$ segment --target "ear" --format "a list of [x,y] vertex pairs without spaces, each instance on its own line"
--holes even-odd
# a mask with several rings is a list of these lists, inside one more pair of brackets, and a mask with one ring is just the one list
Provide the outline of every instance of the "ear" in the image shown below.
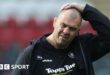
[[54,17],[53,26],[54,27],[55,27],[57,19],[57,17]]

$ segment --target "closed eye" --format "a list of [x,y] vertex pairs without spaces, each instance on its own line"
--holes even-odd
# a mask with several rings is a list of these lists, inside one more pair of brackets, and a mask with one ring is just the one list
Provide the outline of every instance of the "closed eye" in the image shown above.
[[72,31],[76,31],[78,29],[74,27],[70,27],[71,32]]
[[78,29],[74,27],[70,27],[71,26],[64,23],[63,23],[61,24],[62,28],[69,27],[70,32],[71,31],[76,31]]
[[67,25],[63,23],[64,24],[61,24],[62,29],[63,28],[67,27]]

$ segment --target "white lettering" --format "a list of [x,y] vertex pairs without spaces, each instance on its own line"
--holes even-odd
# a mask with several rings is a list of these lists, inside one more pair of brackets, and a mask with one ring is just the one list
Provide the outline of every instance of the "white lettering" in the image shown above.
[[29,65],[11,65],[11,69],[28,69],[29,67]]
[[51,68],[47,68],[49,69],[46,69],[48,73],[53,73],[52,69]]
[[48,72],[47,73],[51,74],[49,73],[55,74],[59,73],[70,70],[75,67],[75,63],[74,63],[70,65],[66,65],[62,68],[60,68],[54,69],[48,68],[44,69]]
[[65,70],[69,70],[75,67],[75,63],[71,64],[73,65],[67,65],[63,66],[67,69]]
[[62,68],[55,69],[48,68],[46,69],[48,73],[59,73],[65,71],[65,70],[66,69]]

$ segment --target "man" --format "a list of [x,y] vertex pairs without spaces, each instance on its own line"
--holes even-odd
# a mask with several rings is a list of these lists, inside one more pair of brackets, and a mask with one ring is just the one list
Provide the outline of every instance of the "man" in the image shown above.
[[[53,25],[54,29],[52,33],[50,34],[45,35],[36,41],[31,44],[22,54],[18,59],[16,64],[29,64],[29,69],[17,70],[17,69],[13,71],[13,75],[94,75],[93,69],[92,62],[98,59],[103,56],[110,51],[110,23],[109,19],[102,14],[96,9],[95,8],[88,5],[83,5],[73,3],[69,3],[69,4],[64,5],[61,10],[61,13],[56,17],[54,19]],[[78,33],[81,25],[82,19],[88,20],[91,24],[94,29],[96,30],[97,34],[97,35],[88,34],[80,35]]]

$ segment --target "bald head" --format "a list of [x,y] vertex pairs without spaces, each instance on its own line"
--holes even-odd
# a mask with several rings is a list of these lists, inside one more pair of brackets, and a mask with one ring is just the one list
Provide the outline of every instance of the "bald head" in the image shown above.
[[77,19],[82,20],[80,12],[76,9],[65,9],[67,10],[62,10],[59,15],[58,18],[62,18],[60,17],[65,18],[66,18],[70,20],[74,20]]

